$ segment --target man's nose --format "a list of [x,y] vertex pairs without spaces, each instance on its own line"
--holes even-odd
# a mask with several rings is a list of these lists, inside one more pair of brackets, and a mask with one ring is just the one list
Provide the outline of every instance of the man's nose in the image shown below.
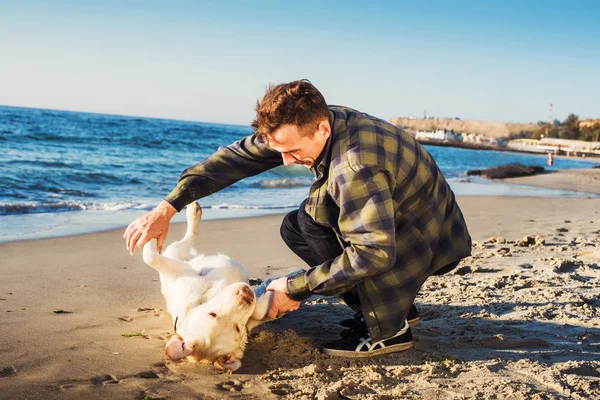
[[282,159],[285,166],[288,166],[294,163],[296,160],[292,155],[284,153],[281,153]]

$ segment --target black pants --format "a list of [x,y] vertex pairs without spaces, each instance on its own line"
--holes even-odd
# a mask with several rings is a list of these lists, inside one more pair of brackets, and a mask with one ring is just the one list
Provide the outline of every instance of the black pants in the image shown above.
[[[305,211],[305,202],[303,202],[297,210],[291,212],[285,216],[281,226],[280,231],[282,238],[286,244],[291,250],[311,267],[317,266],[327,261],[335,259],[342,254],[343,248],[338,239],[333,229],[317,224]],[[340,295],[347,305],[355,311],[360,311],[360,303],[358,294],[352,289]],[[434,274],[437,275],[442,275],[454,269],[459,264],[457,262],[447,265]]]

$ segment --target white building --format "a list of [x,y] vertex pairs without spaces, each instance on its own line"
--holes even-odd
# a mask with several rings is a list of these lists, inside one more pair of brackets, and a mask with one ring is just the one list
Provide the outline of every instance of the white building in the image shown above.
[[463,134],[462,137],[462,141],[465,143],[469,143],[490,146],[498,146],[498,140],[496,139],[481,135],[477,134]]
[[427,140],[448,141],[461,141],[459,137],[463,135],[457,135],[452,131],[443,129],[439,129],[435,131],[420,131],[420,130],[416,132],[415,137],[418,140]]
[[417,131],[414,137],[418,140],[452,142],[460,142],[485,146],[490,146],[495,147],[500,145],[504,145],[504,143],[499,143],[497,139],[477,134],[465,134],[455,133],[451,130],[439,129],[435,131]]
[[509,141],[507,146],[516,150],[520,150],[527,151],[544,153],[549,151],[552,152],[563,152],[567,153],[576,152],[581,153],[600,154],[600,142],[592,142],[554,138],[544,138],[540,140],[534,139],[518,139]]

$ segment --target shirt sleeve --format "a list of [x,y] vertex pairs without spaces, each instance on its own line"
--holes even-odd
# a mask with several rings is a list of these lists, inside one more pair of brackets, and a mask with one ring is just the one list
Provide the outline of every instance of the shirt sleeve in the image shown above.
[[215,153],[203,161],[183,171],[176,187],[165,199],[178,211],[182,210],[185,206],[198,199],[205,197],[226,187],[244,178],[253,176],[282,164],[282,160],[279,153],[269,148],[265,140],[251,135],[228,146],[222,147]]
[[395,181],[391,175],[377,166],[348,166],[336,175],[330,192],[340,209],[338,224],[343,239],[348,245],[340,256],[333,260],[326,262],[307,271],[288,278],[288,291],[291,298],[301,300],[313,293],[331,295],[343,293],[365,279],[390,269],[395,263],[396,255],[394,211],[391,188],[395,186]]

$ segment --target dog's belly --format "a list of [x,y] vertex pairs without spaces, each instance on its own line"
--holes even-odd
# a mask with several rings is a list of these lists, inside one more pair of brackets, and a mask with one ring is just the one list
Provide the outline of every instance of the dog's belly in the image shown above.
[[204,302],[207,293],[210,289],[213,283],[194,275],[180,276],[174,280],[170,279],[161,279],[161,291],[167,303],[167,308],[173,319],[186,313],[188,308],[192,304],[196,304],[201,301]]
[[234,260],[224,255],[220,254],[215,256],[208,256],[200,255],[186,262],[197,274],[191,273],[174,277],[161,275],[161,290],[167,302],[167,308],[174,320],[177,316],[185,315],[191,305],[195,305],[208,301],[226,287],[234,283],[241,282],[248,283],[248,277],[245,268]]
[[234,260],[224,255],[220,254],[218,255],[210,256],[200,255],[187,262],[196,272],[197,270],[199,276],[211,281],[223,281],[229,284],[237,282],[243,282],[248,283],[248,277],[245,268],[240,264]]

